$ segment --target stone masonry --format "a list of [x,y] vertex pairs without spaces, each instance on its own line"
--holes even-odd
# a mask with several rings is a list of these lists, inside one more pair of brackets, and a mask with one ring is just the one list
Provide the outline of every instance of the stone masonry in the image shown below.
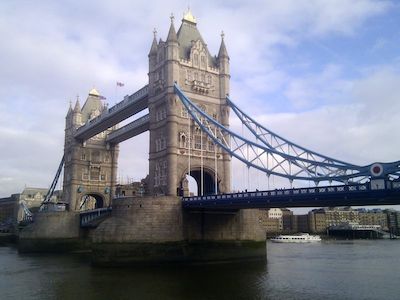
[[82,143],[74,138],[75,130],[100,114],[106,107],[102,104],[100,94],[93,88],[89,93],[88,97],[81,109],[78,98],[74,108],[70,107],[66,117],[65,141],[64,152],[65,161],[63,183],[63,200],[68,203],[70,211],[75,211],[80,209],[82,202],[86,200],[86,209],[109,206],[115,189],[118,158],[118,145],[110,145],[106,143],[106,137],[114,128],[109,129],[97,135]]
[[[219,149],[215,149],[214,143],[188,117],[188,113],[174,92],[173,86],[176,81],[184,92],[208,114],[225,126],[229,127],[229,110],[225,99],[229,91],[229,59],[224,42],[223,35],[218,56],[211,56],[205,43],[197,28],[196,20],[189,11],[184,17],[177,34],[175,30],[172,17],[167,39],[157,41],[155,33],[149,56],[149,102],[150,124],[149,175],[150,191],[151,195],[177,195],[185,187],[185,177],[189,170],[191,175],[197,181],[199,193],[210,194],[215,192],[215,176],[218,183],[218,192],[230,192],[230,156]],[[214,169],[217,162],[217,170]]]

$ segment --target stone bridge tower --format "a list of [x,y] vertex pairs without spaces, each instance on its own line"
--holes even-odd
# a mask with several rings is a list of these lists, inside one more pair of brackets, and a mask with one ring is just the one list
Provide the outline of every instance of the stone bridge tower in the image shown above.
[[157,42],[155,34],[149,55],[149,102],[150,124],[149,177],[150,194],[181,195],[188,192],[186,176],[188,172],[197,182],[199,195],[214,194],[216,190],[220,192],[230,192],[230,156],[217,147],[213,143],[188,116],[188,112],[175,94],[173,86],[176,81],[189,98],[202,108],[209,115],[225,126],[229,127],[229,110],[225,99],[229,91],[229,58],[224,41],[223,33],[218,56],[211,56],[206,44],[197,28],[197,22],[189,10],[183,18],[177,33],[172,18],[167,40]]
[[106,139],[107,135],[113,128],[107,130],[85,141],[78,141],[74,136],[77,128],[99,115],[105,108],[97,91],[93,88],[89,93],[88,98],[81,109],[78,98],[74,108],[70,107],[66,117],[64,156],[65,160],[63,182],[63,200],[69,204],[69,210],[82,210],[105,207],[109,206],[115,189],[118,157],[118,146],[106,144]]

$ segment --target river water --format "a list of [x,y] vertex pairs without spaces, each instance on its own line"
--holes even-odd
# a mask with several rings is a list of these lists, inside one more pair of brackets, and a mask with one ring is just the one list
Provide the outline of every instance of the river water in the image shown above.
[[14,247],[0,247],[0,299],[134,299],[400,299],[400,240],[358,240],[356,241],[326,241],[315,244],[283,244],[267,243],[268,259],[266,263],[255,262],[199,265],[173,265],[158,267],[102,268],[91,267],[90,256],[84,254],[58,255],[35,255],[19,254]]

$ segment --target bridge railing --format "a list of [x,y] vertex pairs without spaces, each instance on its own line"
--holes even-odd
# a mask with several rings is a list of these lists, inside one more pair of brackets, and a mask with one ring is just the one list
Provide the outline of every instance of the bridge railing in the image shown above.
[[182,200],[185,201],[224,200],[230,200],[246,198],[253,197],[277,197],[295,195],[309,195],[333,193],[347,193],[364,191],[368,191],[370,188],[368,183],[364,184],[356,185],[343,185],[324,187],[301,188],[287,189],[278,189],[265,191],[243,192],[224,194],[203,196],[183,197]]
[[85,124],[80,127],[76,129],[76,135],[93,126],[108,117],[122,110],[133,103],[141,99],[148,94],[148,85],[147,85],[142,88],[133,94],[129,96],[128,95],[123,98],[125,99],[110,108],[102,112],[101,114],[94,118],[90,120]]
[[108,208],[100,208],[92,210],[80,212],[80,225],[81,227],[85,227],[90,226],[91,222],[92,222],[99,219],[111,214],[112,208],[110,207],[106,207]]

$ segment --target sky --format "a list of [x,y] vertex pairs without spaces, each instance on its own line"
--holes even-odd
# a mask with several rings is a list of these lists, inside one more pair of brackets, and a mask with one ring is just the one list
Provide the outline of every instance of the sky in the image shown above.
[[[225,42],[230,57],[231,79],[231,99],[241,108],[266,127],[294,142],[328,156],[364,166],[377,161],[386,162],[400,160],[400,133],[398,129],[400,108],[400,3],[396,1],[352,0],[333,0],[193,1],[150,1],[135,0],[101,1],[6,1],[0,1],[0,35],[2,39],[0,47],[0,198],[21,192],[24,187],[49,187],[54,176],[63,153],[65,118],[70,102],[75,103],[77,96],[84,102],[90,89],[94,87],[105,97],[110,106],[120,101],[124,95],[133,93],[147,83],[148,55],[155,27],[159,38],[166,39],[172,12],[175,17],[175,28],[179,28],[183,14],[189,5],[197,21],[197,25],[212,55],[217,54],[221,40],[221,30],[225,32]],[[140,180],[148,173],[148,133],[121,143],[118,175],[120,179]],[[233,189],[265,187],[265,176],[252,170],[247,175],[245,167],[234,161]],[[241,129],[238,120],[231,119],[232,128]],[[116,89],[116,81],[124,82],[124,87]],[[247,186],[246,176],[250,176],[252,182]],[[276,185],[284,185],[277,178]]]

